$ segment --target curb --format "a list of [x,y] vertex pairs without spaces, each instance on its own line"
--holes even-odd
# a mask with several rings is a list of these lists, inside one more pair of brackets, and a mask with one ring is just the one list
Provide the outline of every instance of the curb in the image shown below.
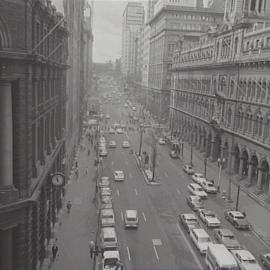
[[134,154],[138,168],[141,172],[147,185],[154,186],[159,186],[162,184],[159,182],[151,182],[149,181],[147,176],[144,171],[141,167],[140,162],[138,158],[136,153]]

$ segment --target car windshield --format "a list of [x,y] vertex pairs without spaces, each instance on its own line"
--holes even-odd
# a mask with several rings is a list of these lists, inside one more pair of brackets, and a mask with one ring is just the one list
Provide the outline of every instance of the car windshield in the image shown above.
[[199,187],[198,186],[197,191],[203,191],[201,187]]
[[209,182],[207,183],[208,187],[213,187],[214,186],[213,183]]
[[134,217],[127,217],[127,220],[130,221],[136,221],[136,218]]
[[108,258],[104,260],[104,266],[108,266],[111,267],[116,266],[118,259],[116,258]]
[[186,221],[189,223],[196,223],[197,221],[197,219],[195,218],[188,218]]
[[206,216],[209,217],[213,217],[214,219],[215,215],[214,213],[206,213]]
[[235,219],[242,220],[246,218],[243,216],[235,216]]
[[200,242],[203,243],[205,243],[210,242],[210,238],[208,237],[202,237],[201,239],[200,237]]
[[236,238],[232,235],[224,235],[223,238],[229,239],[232,240]]
[[247,260],[243,260],[241,261],[245,264],[257,264],[256,260],[254,259],[245,259]]

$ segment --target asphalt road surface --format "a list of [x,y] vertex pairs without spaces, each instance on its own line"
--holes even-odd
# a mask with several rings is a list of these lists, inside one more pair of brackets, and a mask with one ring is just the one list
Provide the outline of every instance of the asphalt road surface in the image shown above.
[[[188,194],[187,185],[192,182],[191,177],[185,174],[182,170],[183,163],[179,160],[174,160],[169,157],[169,150],[168,146],[158,146],[157,173],[161,185],[157,186],[151,186],[147,185],[136,163],[135,157],[129,153],[129,149],[122,149],[122,143],[125,139],[131,143],[131,148],[138,152],[139,146],[139,131],[135,130],[123,134],[107,135],[107,144],[111,140],[115,140],[117,144],[117,148],[113,149],[108,149],[108,156],[104,158],[102,175],[111,177],[112,182],[114,211],[116,216],[116,229],[120,251],[120,255],[126,269],[183,269],[187,270],[202,269],[206,269],[206,265],[203,258],[196,249],[185,230],[178,221],[178,215],[184,213],[191,213],[192,211],[186,203],[186,197]],[[224,215],[225,203],[219,195],[213,195],[208,198],[205,203],[206,208],[215,211],[222,223],[222,226],[232,230],[242,246],[246,248],[256,256],[268,249],[264,243],[260,241],[252,231],[248,232],[238,231],[224,219]],[[124,108],[123,104],[114,104],[110,103],[104,105],[103,111],[110,114],[111,118],[108,122],[108,126],[121,120],[124,124],[128,119],[128,114],[132,110],[129,108]],[[124,229],[123,218],[123,214],[126,209],[137,209],[139,217],[139,228],[131,230]],[[113,170],[123,170],[125,174],[125,178],[124,182],[113,182]],[[151,138],[146,132],[143,137],[143,145],[142,149],[150,154],[151,150],[150,146]],[[212,230],[206,228],[212,239],[214,240]]]

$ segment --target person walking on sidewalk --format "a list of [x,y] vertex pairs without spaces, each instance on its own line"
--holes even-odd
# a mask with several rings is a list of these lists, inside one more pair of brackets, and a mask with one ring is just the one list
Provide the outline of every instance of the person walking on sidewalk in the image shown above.
[[52,247],[52,249],[53,261],[55,261],[58,251],[58,247],[55,242]]

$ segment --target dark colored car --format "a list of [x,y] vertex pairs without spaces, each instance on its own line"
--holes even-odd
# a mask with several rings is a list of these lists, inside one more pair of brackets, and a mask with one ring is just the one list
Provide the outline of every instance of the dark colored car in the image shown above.
[[191,208],[194,211],[198,211],[199,209],[203,209],[204,207],[204,205],[200,197],[196,196],[187,196],[186,199],[187,203]]
[[224,216],[225,214],[225,217],[236,229],[249,230],[251,229],[251,225],[250,224],[247,220],[244,214],[239,211],[227,210],[229,211],[225,211]]
[[265,253],[267,254],[260,254],[260,258],[262,263],[266,269],[270,270],[270,253]]
[[192,213],[185,213],[187,214],[183,214],[179,215],[179,222],[182,223],[182,224],[188,232],[189,234],[191,230],[197,228],[201,228],[201,227],[196,216]]
[[221,243],[225,245],[227,249],[239,249],[241,248],[240,244],[236,238],[235,237],[232,231],[228,229],[224,228],[214,229],[214,235],[216,239],[219,243]]

